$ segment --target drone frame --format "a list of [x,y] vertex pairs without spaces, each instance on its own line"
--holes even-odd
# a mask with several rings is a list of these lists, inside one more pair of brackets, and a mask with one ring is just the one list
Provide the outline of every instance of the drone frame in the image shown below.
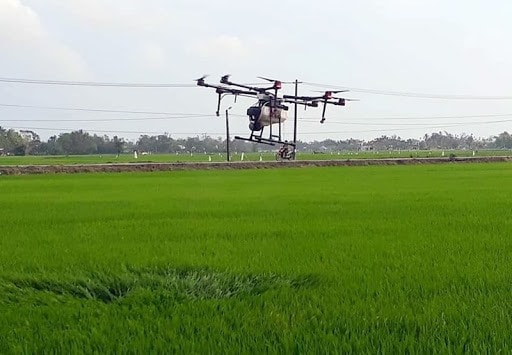
[[[293,152],[290,157],[295,160],[297,141],[297,123],[298,119],[297,114],[299,105],[303,105],[305,110],[308,107],[318,107],[321,102],[322,106],[322,117],[319,123],[325,123],[326,105],[345,106],[346,101],[353,101],[353,99],[335,97],[334,94],[348,91],[349,90],[329,91],[325,91],[323,95],[319,96],[298,96],[298,80],[294,80],[295,87],[295,91],[294,95],[284,95],[278,98],[278,92],[282,87],[283,83],[282,81],[259,77],[261,79],[271,82],[273,86],[265,87],[260,87],[232,82],[229,75],[221,76],[220,85],[209,84],[205,82],[206,75],[196,80],[198,86],[201,86],[215,89],[218,96],[216,115],[220,116],[221,99],[227,95],[235,95],[235,101],[238,96],[253,97],[258,97],[258,107],[262,108],[268,104],[270,111],[269,135],[267,139],[263,137],[265,126],[262,126],[258,131],[253,124],[249,138],[237,136],[233,138],[240,140],[273,146],[277,144],[293,146]],[[272,123],[272,117],[274,110],[288,110],[288,106],[283,104],[294,104],[294,119],[293,142],[284,141],[282,137],[282,127],[281,116],[279,116],[278,128],[278,134],[274,134],[272,126],[277,123]]]

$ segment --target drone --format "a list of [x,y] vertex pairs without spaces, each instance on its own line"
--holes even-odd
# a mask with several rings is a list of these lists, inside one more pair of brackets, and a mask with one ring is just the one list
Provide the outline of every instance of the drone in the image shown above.
[[[331,91],[322,92],[322,95],[312,96],[297,96],[297,89],[295,95],[285,95],[279,96],[279,90],[281,90],[284,84],[291,84],[291,82],[283,82],[279,80],[271,79],[264,77],[257,77],[269,83],[264,86],[252,86],[249,84],[244,84],[236,83],[230,80],[230,75],[223,75],[220,80],[220,85],[210,84],[205,81],[207,75],[195,80],[198,86],[210,88],[214,89],[218,96],[216,115],[219,116],[222,98],[228,95],[233,95],[236,101],[238,96],[256,98],[257,102],[248,108],[246,113],[249,119],[249,128],[251,132],[250,137],[242,137],[236,136],[235,139],[269,145],[273,146],[277,144],[281,144],[285,147],[291,146],[293,148],[291,154],[286,150],[282,157],[284,159],[295,159],[297,128],[297,106],[301,105],[306,109],[309,107],[318,108],[321,104],[323,108],[320,123],[324,123],[327,105],[341,106],[345,106],[347,101],[354,101],[354,99],[349,99],[335,96],[335,95],[349,90]],[[288,116],[289,104],[295,105],[294,126],[294,142],[283,141],[282,134],[282,124],[287,120]],[[269,134],[267,138],[263,136],[265,127],[269,127]],[[277,124],[277,134],[272,127]],[[295,81],[296,89],[299,82]]]

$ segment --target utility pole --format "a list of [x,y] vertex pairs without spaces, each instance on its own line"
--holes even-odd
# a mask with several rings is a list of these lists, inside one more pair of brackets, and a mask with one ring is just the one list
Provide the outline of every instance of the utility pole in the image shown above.
[[[298,106],[297,99],[296,100],[295,98],[294,109],[294,132],[293,141],[294,145],[293,150],[294,148],[293,156],[293,160],[296,160],[297,148],[296,146],[297,142],[297,131],[298,111]],[[298,94],[298,87],[299,81],[295,79],[295,97],[297,98]]]
[[230,142],[229,123],[229,110],[233,107],[229,107],[229,108],[225,110],[226,122],[226,143],[227,157],[227,161],[230,162]]

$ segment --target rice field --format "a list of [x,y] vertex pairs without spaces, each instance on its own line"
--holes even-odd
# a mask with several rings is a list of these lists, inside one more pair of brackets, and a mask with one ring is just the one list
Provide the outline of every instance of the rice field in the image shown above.
[[270,170],[189,171],[154,173],[0,176],[0,353],[127,353],[380,353],[411,353],[512,352],[512,310],[512,164],[481,164],[280,169]]

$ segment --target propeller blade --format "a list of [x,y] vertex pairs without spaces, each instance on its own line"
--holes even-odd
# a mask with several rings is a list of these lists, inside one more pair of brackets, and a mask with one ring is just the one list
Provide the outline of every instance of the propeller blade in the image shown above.
[[282,82],[280,80],[276,80],[264,77],[259,76],[258,78],[264,80],[268,81],[272,83],[273,83],[273,88],[278,90],[282,88]]
[[193,80],[194,81],[198,82],[203,81],[210,75],[204,74],[206,75],[204,75],[201,77],[197,79]]
[[283,81],[269,78],[265,77],[258,76],[257,78],[270,82],[275,83],[275,82],[279,82],[283,84],[293,84],[296,82],[288,81]]
[[314,90],[313,92],[326,93],[330,93],[335,94],[344,92],[348,92],[351,90],[339,90],[333,91],[329,90],[325,91]]
[[257,78],[267,81],[271,82],[275,82],[276,80],[264,77],[258,76]]
[[223,76],[222,75],[220,82],[224,84],[228,82],[231,75],[232,74],[227,74]]

